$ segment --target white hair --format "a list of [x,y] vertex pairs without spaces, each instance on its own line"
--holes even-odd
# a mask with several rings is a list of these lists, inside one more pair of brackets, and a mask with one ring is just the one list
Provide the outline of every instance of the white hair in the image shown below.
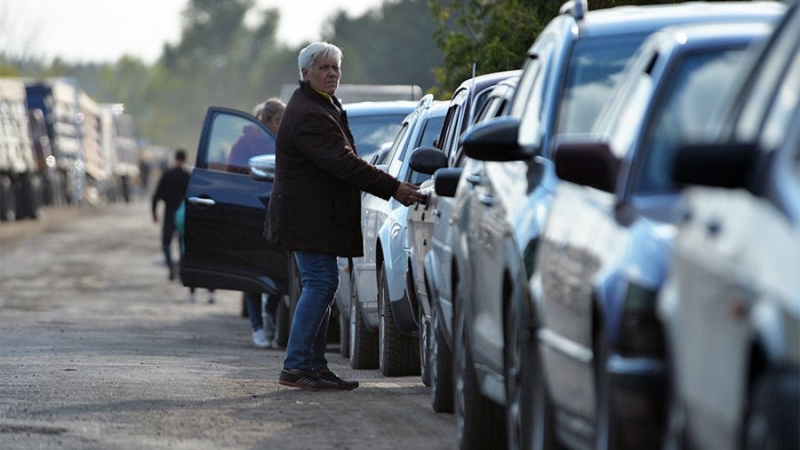
[[303,79],[303,69],[310,72],[312,69],[314,63],[319,57],[323,57],[336,59],[339,64],[341,64],[342,58],[342,51],[336,46],[326,42],[317,42],[309,45],[300,51],[298,59],[298,64],[300,71],[300,78]]

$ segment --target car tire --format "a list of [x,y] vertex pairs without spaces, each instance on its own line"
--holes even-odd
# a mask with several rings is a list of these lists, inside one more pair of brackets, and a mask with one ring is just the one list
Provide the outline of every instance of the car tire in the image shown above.
[[340,355],[346,358],[350,358],[350,331],[349,322],[340,311],[338,316],[339,328],[339,333]]
[[16,219],[17,207],[15,191],[13,183],[11,179],[3,175],[0,179],[0,221],[13,221]]
[[555,409],[547,387],[547,383],[543,369],[543,360],[540,353],[538,341],[534,333],[530,348],[527,352],[531,357],[532,366],[530,373],[533,402],[531,440],[533,449],[559,449],[564,448],[558,440],[556,432]]
[[758,378],[750,398],[743,433],[743,449],[760,449],[781,450],[796,449],[800,448],[800,432],[797,419],[800,414],[800,385],[798,381],[798,371],[788,368],[772,369]]
[[505,377],[507,398],[506,403],[506,417],[508,448],[512,450],[533,450],[533,418],[534,400],[533,378],[536,367],[531,349],[535,344],[529,324],[529,315],[526,308],[521,305],[522,301],[516,301],[512,300],[505,318],[507,342],[505,349]]
[[288,344],[289,337],[291,326],[292,316],[288,304],[287,305],[288,300],[285,295],[280,301],[277,308],[275,317],[276,325],[276,333],[274,342],[278,347],[285,348]]
[[247,306],[247,294],[244,292],[242,292],[241,310],[240,315],[244,318],[248,318],[249,314]]
[[379,368],[384,376],[390,377],[419,375],[419,344],[417,338],[403,335],[397,328],[392,309],[388,289],[387,275],[385,266],[381,265],[379,269],[378,288],[379,330]]
[[420,309],[419,317],[420,331],[420,336],[418,341],[419,345],[420,367],[420,372],[421,380],[425,386],[431,387],[431,379],[429,365],[430,331],[430,324],[424,312]]
[[461,450],[478,450],[490,448],[506,448],[506,431],[504,411],[501,407],[482,395],[470,352],[467,331],[461,312],[456,321],[456,332],[454,336],[455,355],[454,359],[455,367],[454,375],[455,381],[455,404],[457,447]]
[[443,329],[444,325],[441,322],[441,314],[435,304],[432,307],[431,336],[428,357],[432,407],[435,412],[440,412],[451,413],[454,411],[452,353],[446,341]]
[[372,332],[367,328],[362,316],[361,307],[357,295],[357,287],[354,278],[351,272],[351,284],[350,317],[349,325],[350,335],[350,364],[353,369],[359,369],[370,370],[378,368],[378,332]]

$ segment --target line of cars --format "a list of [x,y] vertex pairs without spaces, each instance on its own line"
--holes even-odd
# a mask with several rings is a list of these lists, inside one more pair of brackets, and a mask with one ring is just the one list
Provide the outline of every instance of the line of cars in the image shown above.
[[[532,43],[522,69],[467,79],[447,103],[426,97],[412,107],[391,144],[375,154],[375,163],[395,176],[421,184],[429,195],[426,203],[409,207],[363,198],[364,257],[340,262],[340,288],[336,302],[340,315],[342,353],[355,369],[379,369],[386,376],[418,375],[430,389],[433,410],[456,413],[458,448],[757,448],[797,448],[800,377],[800,100],[800,25],[796,2],[697,2],[588,11],[584,2],[569,2]],[[286,293],[292,278],[283,266],[263,279],[264,271],[236,276],[252,280],[262,276],[260,289]],[[259,178],[261,226],[269,189],[270,158],[253,161],[247,183]],[[243,248],[227,245],[240,260]],[[710,188],[683,188],[690,183]]]

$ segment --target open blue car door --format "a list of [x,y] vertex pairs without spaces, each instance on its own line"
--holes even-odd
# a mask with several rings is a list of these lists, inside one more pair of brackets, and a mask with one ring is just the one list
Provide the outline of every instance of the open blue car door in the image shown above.
[[231,149],[243,140],[252,139],[274,142],[266,127],[250,114],[241,111],[219,107],[210,107],[207,112],[186,197],[185,249],[180,266],[180,274],[183,285],[206,288],[282,294],[286,293],[288,252],[267,242],[263,236],[264,220],[273,185],[274,168],[274,145],[263,145],[265,155],[250,158],[248,163],[232,164]]

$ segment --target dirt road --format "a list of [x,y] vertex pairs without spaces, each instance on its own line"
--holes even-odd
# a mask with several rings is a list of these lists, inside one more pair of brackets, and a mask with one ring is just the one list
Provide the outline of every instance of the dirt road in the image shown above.
[[455,421],[452,415],[434,413],[419,377],[385,378],[377,371],[354,371],[334,347],[329,353],[332,368],[343,377],[359,380],[362,386],[353,392],[310,393],[280,386],[276,382],[284,350],[260,350],[251,346],[249,320],[240,316],[241,298],[238,292],[218,291],[215,304],[208,304],[202,289],[195,304],[187,303],[187,289],[167,279],[158,244],[159,227],[150,222],[146,201],[130,204],[75,210],[45,210],[40,222],[0,223],[0,448],[5,450],[42,448],[85,449],[449,449],[455,447]]

